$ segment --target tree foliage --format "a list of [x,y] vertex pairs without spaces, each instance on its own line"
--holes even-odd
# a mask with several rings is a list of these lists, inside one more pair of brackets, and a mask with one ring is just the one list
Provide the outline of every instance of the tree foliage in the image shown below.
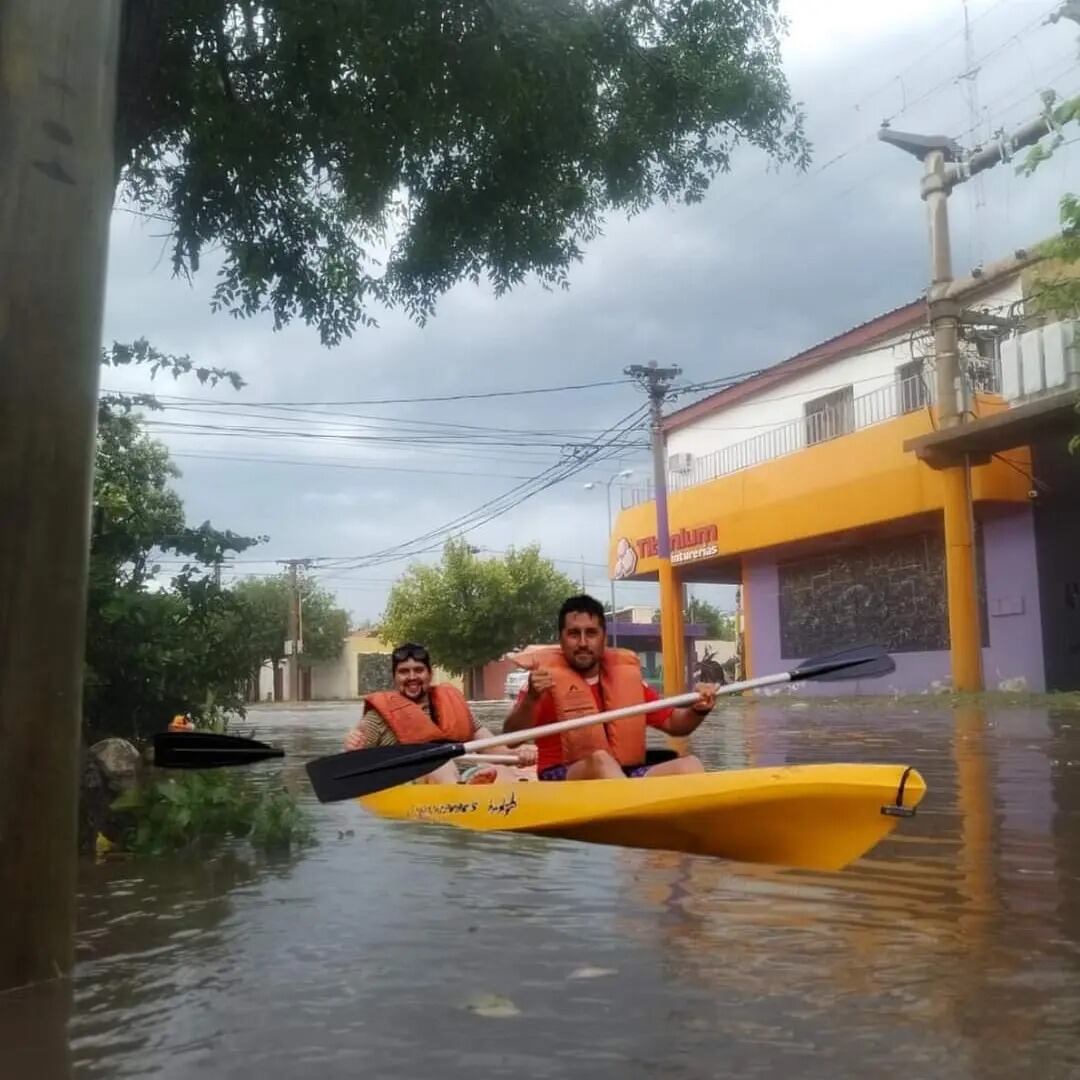
[[696,598],[691,598],[684,616],[687,623],[699,624],[705,627],[707,637],[716,640],[731,641],[735,640],[735,620],[733,616],[723,612],[709,602]]
[[402,306],[419,321],[430,315],[439,296],[460,279],[489,279],[498,294],[535,274],[543,284],[565,286],[569,268],[612,210],[634,213],[657,201],[698,201],[741,143],[761,148],[774,160],[805,164],[808,151],[800,116],[781,69],[779,43],[785,29],[775,0],[359,0],[305,3],[294,0],[125,0],[117,120],[117,175],[122,196],[170,225],[175,270],[193,274],[208,247],[220,247],[223,261],[213,303],[239,317],[269,310],[278,326],[301,316],[331,345],[371,319],[371,302]]
[[[208,521],[193,527],[186,522],[182,501],[170,484],[180,475],[164,445],[145,434],[140,411],[161,408],[153,394],[103,394],[99,407],[88,596],[84,715],[89,737],[107,734],[137,737],[161,728],[177,712],[209,713],[243,706],[245,685],[266,659],[281,659],[288,622],[288,590],[278,579],[232,589],[220,587],[215,572],[228,556],[241,553],[262,540],[216,529]],[[188,357],[162,353],[143,338],[131,343],[114,343],[101,356],[104,367],[148,366],[152,375],[192,376],[208,387],[225,382],[239,389],[244,380],[228,369],[195,365]],[[318,659],[339,653],[347,622],[330,595],[306,582],[304,588],[307,655]],[[179,564],[166,585],[160,584],[165,556]]]
[[[289,625],[292,600],[292,587],[288,574],[264,578],[248,578],[237,583],[233,589],[234,596],[243,613],[255,667],[269,660],[276,665],[285,657],[284,644],[289,637]],[[348,630],[348,615],[338,607],[334,595],[321,587],[310,577],[299,575],[298,582],[301,604],[303,656],[307,661],[329,660],[340,655],[344,638]]]
[[448,541],[440,565],[413,565],[391,589],[379,634],[392,643],[414,640],[428,647],[436,664],[455,674],[464,673],[525,645],[555,639],[557,613],[562,600],[578,591],[573,582],[539,554],[537,546],[509,552],[502,558],[479,558],[464,540]]
[[[84,721],[91,738],[104,733],[136,737],[162,727],[174,713],[217,704],[239,704],[241,683],[248,672],[243,619],[230,594],[215,583],[212,570],[229,554],[242,552],[258,541],[214,528],[208,521],[194,528],[186,524],[181,500],[169,485],[178,474],[164,446],[148,437],[130,406],[104,403],[99,416],[88,590],[84,696]],[[158,583],[162,556],[180,557],[181,565],[166,588]]]

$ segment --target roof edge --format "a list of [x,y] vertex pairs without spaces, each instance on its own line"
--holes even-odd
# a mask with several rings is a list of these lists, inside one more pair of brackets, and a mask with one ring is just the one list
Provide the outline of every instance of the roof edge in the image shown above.
[[737,383],[725,388],[665,416],[661,426],[665,433],[680,429],[724,406],[741,401],[770,387],[774,386],[912,326],[928,318],[928,305],[926,295],[847,330]]

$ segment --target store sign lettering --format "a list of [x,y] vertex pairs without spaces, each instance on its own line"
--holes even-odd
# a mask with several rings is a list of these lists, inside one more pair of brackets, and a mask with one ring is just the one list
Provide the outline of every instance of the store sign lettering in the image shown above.
[[[718,528],[715,524],[690,529],[684,528],[675,533],[670,534],[671,563],[681,563],[714,556],[718,553]],[[657,557],[659,553],[657,536],[650,536],[636,542],[636,550],[639,558]]]

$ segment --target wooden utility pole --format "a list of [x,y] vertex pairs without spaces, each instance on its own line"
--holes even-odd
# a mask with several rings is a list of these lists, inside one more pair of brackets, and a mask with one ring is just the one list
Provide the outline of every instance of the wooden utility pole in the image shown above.
[[[935,346],[936,384],[936,409],[939,426],[948,428],[965,422],[967,396],[959,351],[960,294],[953,279],[947,199],[954,188],[1056,130],[1060,123],[1053,111],[1053,94],[1044,94],[1044,112],[1009,135],[1002,133],[996,144],[967,155],[951,138],[897,132],[885,127],[879,133],[880,139],[914,155],[923,162],[922,196],[928,207],[932,279],[927,295]],[[952,680],[954,689],[964,693],[983,690],[982,643],[975,560],[974,527],[969,463],[941,469],[944,491],[944,527]]]
[[666,448],[662,425],[663,407],[671,382],[682,373],[678,366],[660,368],[654,361],[647,365],[634,365],[625,369],[625,374],[636,380],[645,390],[649,398],[655,493],[659,585],[661,617],[661,646],[663,661],[665,694],[670,696],[680,693],[686,686],[686,673],[681,588],[670,558],[670,533],[668,517]]
[[0,507],[0,845],[0,991],[66,976],[73,962],[78,783],[85,612],[102,315],[110,212],[114,188],[113,140],[120,0],[0,0],[0,375]]
[[292,649],[289,659],[289,700],[294,703],[300,700],[300,660],[303,650],[302,606],[301,583],[299,576],[299,569],[311,565],[309,560],[294,559],[281,561],[288,567],[290,588],[290,600],[288,634]]

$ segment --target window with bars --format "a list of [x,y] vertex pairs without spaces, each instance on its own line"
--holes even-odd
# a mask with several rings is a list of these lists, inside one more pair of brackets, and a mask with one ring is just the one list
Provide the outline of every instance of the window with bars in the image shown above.
[[900,412],[906,414],[924,408],[928,400],[927,390],[924,378],[924,362],[920,357],[896,368],[897,387]]
[[854,402],[853,387],[849,386],[806,402],[804,406],[807,445],[814,445],[850,432],[854,430]]

